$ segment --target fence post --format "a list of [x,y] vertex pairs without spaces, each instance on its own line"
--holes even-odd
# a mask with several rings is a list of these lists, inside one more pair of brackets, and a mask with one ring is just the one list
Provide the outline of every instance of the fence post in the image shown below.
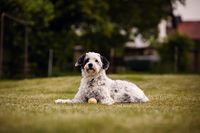
[[4,34],[3,36],[4,30],[3,32],[4,28],[4,15],[6,14],[2,13],[1,16],[1,27],[0,31],[1,29],[0,36],[0,78],[2,78],[3,74],[3,44]]
[[178,49],[176,45],[174,48],[175,53],[174,51],[174,71],[177,72],[178,72]]
[[52,72],[53,60],[53,50],[51,48],[49,51],[49,55],[48,68],[48,75],[49,77],[52,76]]
[[24,55],[24,77],[27,78],[29,69],[28,66],[28,44],[29,46],[28,37],[28,31],[29,33],[28,29],[29,31],[28,26],[25,26],[25,42]]

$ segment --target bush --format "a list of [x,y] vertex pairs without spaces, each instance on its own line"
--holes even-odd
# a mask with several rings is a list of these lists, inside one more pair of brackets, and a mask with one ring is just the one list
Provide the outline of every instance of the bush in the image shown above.
[[[164,42],[159,45],[159,51],[161,59],[161,63],[160,65],[162,70],[166,72],[166,71],[169,72],[177,71],[178,72],[186,72],[188,67],[188,60],[189,60],[187,55],[193,46],[194,44],[193,40],[192,40],[188,37],[186,35],[175,33],[177,34],[175,34],[168,36]],[[176,61],[176,66],[177,70],[175,70],[175,63]]]

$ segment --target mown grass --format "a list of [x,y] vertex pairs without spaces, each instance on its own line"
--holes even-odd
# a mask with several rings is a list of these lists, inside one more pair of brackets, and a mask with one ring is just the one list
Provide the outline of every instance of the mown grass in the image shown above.
[[12,81],[10,80],[0,81],[0,132],[10,132],[8,133],[17,132],[23,133],[34,132],[55,132],[59,133],[63,132],[84,133],[95,133],[99,132],[104,133],[131,133],[135,132],[144,133],[178,133],[176,132],[185,133],[189,132],[196,133],[200,133],[200,76],[196,75],[134,75],[130,74],[128,75],[110,75],[114,79],[122,79],[132,81],[142,88],[150,99],[150,102],[143,104],[116,104],[111,106],[99,105],[101,104],[93,105],[89,104],[59,105],[54,104],[54,100],[58,98],[72,98],[76,92],[79,85],[80,76],[70,76],[54,78],[48,78]]

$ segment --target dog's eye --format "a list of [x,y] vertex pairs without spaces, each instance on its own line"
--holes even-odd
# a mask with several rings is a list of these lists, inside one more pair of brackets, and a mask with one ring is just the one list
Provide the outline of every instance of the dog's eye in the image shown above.
[[96,60],[94,61],[98,63],[98,60]]
[[85,65],[88,61],[89,63],[89,58],[88,58],[84,61]]

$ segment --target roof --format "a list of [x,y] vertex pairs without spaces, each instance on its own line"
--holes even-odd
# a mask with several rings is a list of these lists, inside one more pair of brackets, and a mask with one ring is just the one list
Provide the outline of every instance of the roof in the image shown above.
[[177,27],[178,32],[183,33],[187,35],[193,39],[196,40],[200,40],[200,21],[190,22],[186,22],[188,21],[180,23],[179,23]]

